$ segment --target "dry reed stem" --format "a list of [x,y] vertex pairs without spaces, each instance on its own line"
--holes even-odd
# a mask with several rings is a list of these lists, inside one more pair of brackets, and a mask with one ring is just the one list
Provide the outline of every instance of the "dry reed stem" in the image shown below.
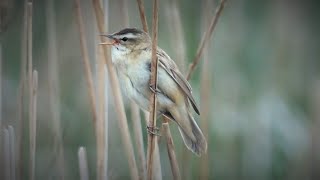
[[[153,4],[153,8],[152,39],[152,55],[151,70],[150,81],[150,85],[153,89],[157,89],[157,78],[158,64],[158,60],[156,55],[157,49],[158,27],[158,0],[154,0]],[[148,149],[147,154],[148,152],[147,165],[147,180],[151,180],[153,176],[153,165],[155,145],[158,142],[154,141],[156,140],[155,134],[149,133],[148,138]],[[150,114],[149,119],[149,123],[148,125],[150,129],[151,127],[151,132],[156,126],[156,111],[157,107],[156,98],[156,93],[153,93],[150,97],[150,103],[149,110]]]
[[31,99],[32,103],[31,112],[31,117],[29,126],[30,132],[29,130],[30,140],[30,180],[36,179],[35,178],[35,165],[36,141],[36,133],[37,115],[37,104],[38,78],[38,73],[35,69],[33,72],[33,74],[32,83],[29,85],[32,85],[32,95]]
[[173,175],[173,179],[178,180],[182,179],[181,178],[178,164],[176,156],[175,151],[174,145],[171,133],[169,128],[169,124],[168,123],[164,123],[162,124],[164,136],[166,137],[167,147],[168,154],[171,166],[172,173]]
[[83,180],[89,180],[89,173],[88,168],[87,155],[85,147],[80,147],[78,150],[78,157],[79,165],[80,179]]
[[[33,8],[33,4],[30,2],[28,2],[28,30],[27,45],[28,67],[28,74],[29,90],[29,94],[31,99],[32,96],[32,71],[33,67],[32,62],[32,20],[33,12],[32,14]],[[31,114],[32,111],[32,102],[29,98],[29,113]],[[30,120],[31,119],[31,115],[30,116]]]
[[16,178],[16,159],[15,142],[15,134],[14,129],[10,124],[8,127],[9,136],[10,152],[10,174],[11,174],[10,176],[12,180],[15,180]]
[[148,32],[148,27],[146,18],[145,13],[144,6],[142,0],[137,0],[137,2],[139,9],[140,17],[143,28],[144,31],[147,32]]
[[140,162],[139,166],[140,176],[142,180],[146,179],[146,163],[144,147],[143,137],[141,125],[141,119],[140,110],[138,106],[133,102],[131,102],[131,110],[134,134],[135,136],[135,140],[137,148],[139,162]]
[[[104,48],[103,49],[104,57],[108,70],[113,95],[115,104],[116,112],[117,112],[120,132],[125,149],[126,154],[128,159],[129,167],[130,169],[131,179],[137,180],[139,179],[137,166],[136,163],[134,154],[133,147],[130,137],[128,125],[121,93],[120,91],[120,87],[118,79],[115,71],[113,67],[112,66],[110,59],[109,51],[106,47]],[[100,4],[99,0],[92,0],[97,22],[99,32],[101,34],[105,33],[104,22],[103,18],[104,18],[102,10]],[[101,36],[101,41],[104,42],[105,38]]]
[[98,172],[97,170],[99,180],[101,180],[106,179],[104,170],[105,170],[104,166],[105,166],[104,160],[105,160],[105,132],[105,116],[104,112],[105,108],[105,70],[104,65],[105,65],[102,52],[102,49],[101,50],[98,54],[99,54],[99,58],[97,58],[98,70],[98,95],[100,99],[99,104],[99,106],[97,124],[96,131],[97,129],[97,154],[98,152],[97,160]]
[[24,96],[26,83],[27,71],[26,73],[27,67],[27,48],[28,26],[28,9],[27,0],[25,0],[24,9],[23,26],[22,30],[21,51],[21,58],[20,79],[18,97],[17,104],[18,102],[18,123],[17,140],[18,150],[17,159],[18,171],[17,175],[17,179],[21,179],[21,177],[25,177],[23,175],[23,161],[22,163],[23,157],[24,148],[23,145],[23,135],[25,125],[25,121],[23,119],[24,115],[24,106],[25,100]]
[[97,116],[96,100],[92,74],[90,65],[88,52],[87,47],[86,48],[87,42],[85,36],[84,28],[83,19],[81,15],[80,2],[79,0],[75,0],[75,6],[77,22],[79,32],[80,36],[80,43],[82,58],[83,61],[82,61],[85,73],[87,87],[89,98],[91,111],[93,116],[93,119],[92,119],[94,127],[96,128],[96,123],[98,115]]
[[[210,43],[208,43],[208,46],[204,48],[203,53],[203,59],[201,75],[200,102],[201,115],[200,118],[200,126],[207,140],[208,143],[209,141],[209,136],[208,135],[209,131],[208,127],[209,127],[210,112],[211,102],[209,97],[212,95],[211,89],[212,75],[211,71],[212,67],[212,61],[209,60],[209,49]],[[205,153],[200,157],[199,179],[204,180],[209,179],[209,153]],[[213,6],[213,2],[209,0],[206,0],[203,4],[203,8],[204,10],[202,14],[203,19],[202,26],[204,30],[208,25],[209,25],[210,21],[209,17],[211,17],[211,10]],[[211,169],[212,171],[212,166]]]
[[104,164],[105,156],[104,158],[105,152],[104,154],[105,149],[104,118],[104,81],[105,83],[104,74],[104,66],[103,59],[99,57],[98,65],[99,69],[98,70],[98,93],[101,100],[99,103],[99,110],[97,110],[96,103],[96,98],[94,92],[93,81],[91,69],[86,44],[87,44],[84,30],[83,19],[81,13],[80,2],[79,0],[75,0],[75,7],[78,27],[80,35],[80,39],[81,51],[83,58],[84,69],[86,74],[87,86],[90,99],[91,110],[93,115],[93,123],[95,128],[97,148],[97,179],[105,179],[104,175],[105,175],[104,169],[105,163]]
[[211,38],[213,31],[215,28],[222,11],[227,0],[221,0],[219,5],[215,12],[215,13],[211,21],[210,25],[208,29],[203,36],[201,41],[198,47],[197,53],[193,61],[190,65],[189,71],[187,76],[187,80],[189,80],[191,78],[191,74],[192,74],[196,66],[199,62],[204,49],[208,43]]
[[[105,87],[104,94],[105,92],[104,98],[105,102],[104,106],[105,110],[105,119],[104,124],[105,130],[104,135],[105,133],[105,139],[104,137],[105,142],[104,147],[105,147],[104,154],[105,152],[104,159],[104,175],[107,179],[108,175],[108,133],[109,126],[108,113],[108,106],[109,102],[108,91],[109,87],[108,83],[106,83],[108,78],[107,69],[105,65],[103,65],[104,69],[105,81],[104,80]],[[105,30],[108,31],[108,23],[109,25],[108,14],[106,13],[104,14]],[[104,12],[108,12],[109,6],[109,0],[104,0],[103,4]],[[100,55],[101,63],[103,62],[104,58],[104,54],[102,47],[100,47]],[[95,39],[97,43],[99,41],[97,37],[96,39]],[[95,29],[96,31],[96,28]]]
[[58,60],[57,56],[56,31],[56,23],[55,18],[54,5],[53,0],[48,0],[46,5],[47,17],[47,22],[48,44],[48,74],[49,92],[49,96],[50,110],[52,119],[54,135],[54,150],[57,157],[57,163],[56,168],[59,170],[57,175],[59,179],[65,179],[65,175],[64,154],[64,150],[63,146],[61,129],[60,108],[60,102],[59,71]]
[[28,34],[27,41],[28,43],[27,47],[28,51],[28,74],[29,94],[29,136],[30,150],[29,171],[29,178],[30,180],[34,180],[35,160],[35,133],[36,133],[34,128],[35,126],[35,120],[34,107],[35,101],[34,103],[33,82],[33,78],[32,71],[33,67],[32,62],[32,21],[33,15],[32,10],[33,12],[33,6],[32,2],[28,2]]
[[159,142],[158,144],[160,138],[157,136],[156,135],[155,140],[156,143],[155,143],[153,161],[153,174],[152,179],[157,180],[162,180],[162,172],[160,159],[159,144]]
[[98,46],[98,49],[96,49],[97,56],[96,60],[97,68],[97,91],[98,111],[97,109],[98,115],[96,126],[97,158],[97,179],[100,180],[106,179],[106,162],[105,164],[106,156],[105,158],[106,152],[106,144],[105,137],[106,139],[105,132],[105,114],[105,101],[107,96],[105,96],[105,70],[104,66],[105,64],[104,62],[102,46]]
[[10,141],[9,132],[7,128],[5,128],[3,132],[3,147],[4,147],[3,149],[4,153],[3,151],[4,157],[4,176],[6,180],[10,180],[11,179],[10,175],[11,177],[10,162]]
[[[160,159],[159,146],[158,147],[159,138],[156,136],[157,139],[154,141],[156,141],[154,153],[153,159],[154,157],[153,172],[155,172],[153,176],[154,179],[157,180],[161,180],[162,178],[162,172]],[[146,124],[150,123],[149,122],[149,117],[150,113],[148,111],[144,111],[144,119]]]

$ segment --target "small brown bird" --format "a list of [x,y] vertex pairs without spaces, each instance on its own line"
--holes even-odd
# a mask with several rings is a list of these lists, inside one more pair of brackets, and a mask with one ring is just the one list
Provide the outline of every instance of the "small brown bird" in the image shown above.
[[[163,115],[177,123],[184,142],[188,149],[200,156],[202,153],[206,153],[207,147],[207,143],[203,134],[192,115],[190,111],[190,103],[197,114],[200,114],[199,109],[192,95],[192,90],[190,85],[186,79],[185,79],[175,63],[163,50],[158,47],[157,50],[157,56],[159,65],[158,70],[157,101],[157,111],[158,115]],[[142,109],[147,110],[149,109],[149,96],[153,93],[149,84],[151,69],[151,49],[152,45],[150,36],[143,31],[135,28],[126,28],[115,33],[106,36],[112,40],[112,61],[117,73],[122,88],[125,94],[139,105]]]

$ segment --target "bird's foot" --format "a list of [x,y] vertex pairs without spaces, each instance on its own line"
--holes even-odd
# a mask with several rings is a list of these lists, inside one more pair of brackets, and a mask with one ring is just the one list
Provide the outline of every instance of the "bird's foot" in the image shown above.
[[161,136],[159,133],[160,129],[158,127],[148,126],[147,125],[147,129],[148,133],[156,136]]
[[149,85],[149,89],[154,93],[161,93],[161,91],[157,88],[155,88],[151,85]]

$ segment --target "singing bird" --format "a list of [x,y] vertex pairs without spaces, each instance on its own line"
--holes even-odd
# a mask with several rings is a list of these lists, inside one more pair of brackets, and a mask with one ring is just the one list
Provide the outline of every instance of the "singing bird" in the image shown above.
[[179,70],[175,63],[161,48],[157,47],[158,71],[158,80],[157,89],[153,90],[150,85],[152,46],[151,37],[145,32],[136,28],[126,28],[112,34],[104,35],[105,36],[112,40],[111,46],[112,62],[116,70],[122,90],[128,97],[134,101],[143,109],[149,111],[149,97],[153,92],[157,92],[157,115],[162,115],[167,117],[177,123],[180,133],[187,148],[199,156],[207,151],[207,143],[203,134],[192,115],[190,105],[191,104],[196,113],[200,115],[198,107],[192,95],[192,89],[190,85]]

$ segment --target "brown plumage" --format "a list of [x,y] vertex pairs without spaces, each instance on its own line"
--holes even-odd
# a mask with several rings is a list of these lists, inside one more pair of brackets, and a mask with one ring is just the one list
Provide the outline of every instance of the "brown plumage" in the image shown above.
[[[185,79],[175,63],[162,49],[158,48],[157,51],[157,55],[159,63],[158,72],[157,110],[159,115],[161,114],[169,118],[178,124],[180,132],[186,146],[193,152],[199,156],[207,151],[207,143],[205,138],[192,115],[190,111],[190,103],[197,114],[200,114],[199,109],[192,95],[192,88],[186,79]],[[143,109],[148,110],[149,104],[149,98],[152,92],[149,85],[151,57],[151,40],[148,34],[136,28],[127,28],[113,34],[106,36],[114,40],[112,47],[112,61],[117,72],[122,89],[127,96],[134,101]]]

